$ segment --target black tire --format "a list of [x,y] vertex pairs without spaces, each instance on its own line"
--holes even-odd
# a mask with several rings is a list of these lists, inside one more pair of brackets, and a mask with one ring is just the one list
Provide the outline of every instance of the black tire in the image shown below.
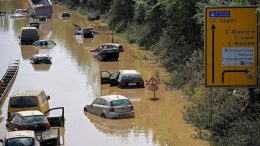
[[102,118],[106,118],[106,116],[103,112],[101,115]]

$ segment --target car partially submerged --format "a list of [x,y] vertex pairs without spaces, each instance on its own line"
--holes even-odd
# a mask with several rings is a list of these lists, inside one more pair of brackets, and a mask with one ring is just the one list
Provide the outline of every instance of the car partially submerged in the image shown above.
[[0,16],[5,16],[6,14],[6,12],[2,11],[0,11]]
[[67,12],[62,12],[60,15],[60,17],[70,17],[71,14]]
[[0,139],[0,142],[3,143],[3,146],[60,146],[60,135],[58,127],[53,129],[51,129],[41,132],[37,137],[34,131],[29,130],[15,131],[7,132],[4,138],[5,139]]
[[48,48],[53,48],[56,44],[54,41],[50,40],[36,40],[38,41],[34,41],[33,44],[35,46],[44,46]]
[[122,44],[112,43],[105,43],[103,44],[98,47],[94,49],[90,50],[90,52],[98,52],[104,49],[107,49],[116,48],[121,52],[125,51],[124,50],[124,46],[123,48]]
[[[36,133],[48,130],[49,129],[51,129],[51,127],[64,127],[65,123],[64,112],[64,107],[56,107],[58,108],[53,108],[44,113],[41,112],[36,110],[22,111],[14,113],[11,117],[6,120],[6,126],[10,131],[25,130],[31,130],[36,132]],[[61,110],[62,112],[63,113],[59,116],[55,117],[51,117],[50,118],[49,113],[54,110]]]
[[84,111],[87,112],[100,116],[104,118],[119,118],[134,117],[135,115],[134,107],[133,106],[128,98],[121,95],[105,95],[107,96],[102,96],[95,99],[90,105],[86,105],[84,108]]
[[94,56],[97,60],[102,61],[118,61],[119,56],[119,52],[118,48],[110,48],[108,49],[103,49],[96,54],[94,54]]
[[95,34],[94,29],[93,27],[87,27],[83,29],[82,30],[84,38],[94,38],[94,32]]
[[8,113],[7,117],[9,118],[11,117],[13,113],[21,111],[32,110],[38,110],[44,113],[48,111],[49,109],[49,104],[50,96],[46,94],[44,90],[16,90],[9,98],[8,109]]
[[46,54],[38,54],[36,55],[35,55],[30,59],[32,64],[51,64],[52,63],[51,59],[53,58]]
[[135,70],[119,70],[119,71],[112,73],[111,73],[108,71],[102,71],[100,72],[101,78],[101,84],[110,84],[110,86],[119,86],[121,88],[143,88],[145,87],[143,78],[142,77],[140,73]]
[[27,16],[28,12],[26,9],[16,9],[16,10],[10,17],[10,18],[14,18],[27,17],[28,15]]
[[80,39],[84,38],[84,34],[83,33],[81,30],[79,30],[75,32],[73,36],[76,38]]

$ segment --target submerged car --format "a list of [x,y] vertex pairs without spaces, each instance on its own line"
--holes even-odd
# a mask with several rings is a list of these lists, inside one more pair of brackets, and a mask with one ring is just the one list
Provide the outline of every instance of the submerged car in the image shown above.
[[3,146],[60,146],[60,136],[59,129],[55,128],[54,129],[50,129],[42,132],[38,134],[40,136],[36,136],[35,132],[30,130],[15,131],[7,132],[4,138],[5,139],[0,139],[0,142],[3,143]]
[[70,17],[71,14],[67,12],[62,12],[60,15],[60,17]]
[[73,36],[76,38],[84,38],[84,35],[82,31],[80,30],[78,31],[76,31]]
[[98,60],[101,61],[118,61],[119,55],[119,50],[116,48],[111,48],[107,49],[103,49],[93,56]]
[[51,64],[52,63],[51,59],[53,58],[46,54],[38,54],[36,55],[35,55],[30,59],[32,64]]
[[39,39],[39,33],[36,27],[22,27],[21,30],[21,35],[19,36],[20,40],[20,45],[32,45],[34,41],[40,40]]
[[98,52],[104,49],[107,49],[116,48],[121,52],[125,51],[124,50],[123,46],[121,45],[123,44],[110,43],[106,43],[104,44],[103,44],[100,46],[94,49],[90,50],[90,52]]
[[5,16],[6,14],[6,12],[2,11],[0,11],[0,16]]
[[25,9],[16,9],[15,13],[10,16],[12,18],[26,17],[28,13],[29,12]]
[[107,96],[102,96],[94,100],[90,105],[86,105],[84,108],[84,111],[87,112],[100,116],[104,118],[117,118],[134,117],[135,113],[133,105],[132,105],[130,100],[128,98],[121,95],[105,95]]
[[[7,121],[6,126],[10,131],[23,130],[32,130],[36,132],[43,131],[44,131],[51,128],[52,126],[59,127],[64,127],[65,120],[64,117],[64,108],[62,107],[58,107],[60,108],[55,108],[51,109],[44,113],[40,112],[41,111],[34,110],[22,111],[14,113],[13,116],[12,116],[5,121]],[[61,109],[62,111],[62,115],[58,117],[48,117],[49,112],[53,110],[58,110]]]
[[86,28],[85,28],[82,30],[84,38],[94,38],[94,32],[95,34],[94,29],[93,27],[88,27]]
[[107,71],[101,71],[101,84],[110,84],[110,86],[119,86],[121,88],[131,88],[135,87],[140,88],[144,88],[144,82],[142,77],[140,73],[135,70],[119,70],[119,71],[112,73],[111,73]]
[[16,91],[10,96],[8,106],[8,118],[10,118],[11,117],[13,113],[21,111],[32,110],[38,110],[44,113],[48,111],[49,109],[49,103],[48,101],[50,98],[51,97],[45,94],[44,90],[19,90],[17,91]]
[[34,41],[33,44],[35,46],[45,46],[49,48],[51,48],[55,46],[57,44],[53,41],[51,40],[36,40],[38,41]]

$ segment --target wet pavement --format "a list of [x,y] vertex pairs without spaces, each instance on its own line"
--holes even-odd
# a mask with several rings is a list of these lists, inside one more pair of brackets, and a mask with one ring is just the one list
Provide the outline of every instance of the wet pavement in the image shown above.
[[[0,138],[3,138],[6,130],[5,123],[7,112],[8,97],[16,90],[25,89],[43,89],[51,98],[49,102],[51,107],[65,106],[65,119],[64,142],[66,146],[78,146],[82,145],[101,146],[117,146],[121,145],[132,146],[149,146],[153,145],[170,146],[187,146],[191,145],[196,146],[201,146],[208,145],[205,141],[197,140],[193,138],[196,133],[191,125],[186,124],[182,117],[182,113],[185,102],[177,92],[173,91],[166,91],[161,84],[155,95],[160,99],[156,101],[149,100],[153,96],[153,92],[149,91],[147,87],[144,89],[121,89],[107,85],[100,85],[99,71],[104,70],[115,71],[119,69],[137,69],[142,75],[144,80],[148,80],[152,76],[159,75],[161,80],[166,79],[167,73],[154,62],[150,52],[141,50],[136,45],[128,44],[117,36],[114,42],[122,43],[126,51],[120,54],[119,62],[99,62],[93,59],[93,54],[88,51],[104,43],[111,42],[111,31],[106,28],[103,24],[96,22],[89,22],[82,16],[63,7],[55,6],[53,17],[46,22],[41,22],[40,39],[50,39],[56,42],[56,46],[50,49],[46,49],[42,47],[24,46],[19,45],[20,28],[27,25],[34,19],[13,19],[9,18],[10,14],[6,16],[0,16],[0,75],[3,75],[10,61],[19,58],[21,59],[20,69],[10,92],[1,108],[2,114],[0,117]],[[121,94],[130,98],[134,106],[136,113],[135,118],[116,120],[106,119],[83,112],[83,107],[101,94]],[[92,39],[77,39],[73,37],[75,31],[74,22],[84,27],[93,26],[99,35]],[[30,64],[30,59],[33,55],[39,53],[46,53],[53,58],[51,65],[34,65]],[[13,10],[22,7],[23,3],[15,1],[0,1],[0,10]],[[64,11],[72,13],[71,18],[67,19],[61,19],[58,15]]]

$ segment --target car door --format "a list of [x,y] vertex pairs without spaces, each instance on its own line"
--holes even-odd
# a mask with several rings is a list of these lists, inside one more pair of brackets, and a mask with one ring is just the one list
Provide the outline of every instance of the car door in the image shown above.
[[37,99],[38,98],[40,109],[41,113],[42,111],[43,113],[48,111],[49,109],[49,102],[47,101],[51,98],[48,96],[47,97],[44,91],[43,91],[38,95]]
[[[65,123],[64,112],[64,107],[56,107],[58,108],[54,108],[50,109],[46,112],[44,114],[47,118],[51,127],[64,127]],[[55,111],[53,110],[59,110],[61,111],[61,115],[59,116],[53,116],[55,117],[49,116],[51,111]]]
[[98,98],[90,105],[91,107],[91,111],[90,112],[94,114],[99,115],[99,107],[101,103],[101,100],[102,99]]
[[22,118],[19,114],[15,113],[10,119],[7,119],[7,121],[6,125],[11,131],[18,130],[19,130],[22,125]]
[[113,73],[112,73],[109,79],[110,86],[114,86],[119,84],[118,79],[120,75],[120,72],[115,72]]
[[41,134],[40,132],[40,138],[37,139],[40,141],[41,146],[60,146],[60,133],[58,128],[53,128],[42,132]]
[[100,71],[101,80],[101,84],[109,84],[110,83],[110,79],[111,73],[107,71]]

